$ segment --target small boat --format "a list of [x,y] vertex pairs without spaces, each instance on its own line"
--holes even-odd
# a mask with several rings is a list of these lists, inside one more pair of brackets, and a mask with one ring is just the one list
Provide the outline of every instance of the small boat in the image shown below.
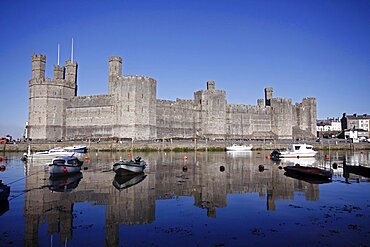
[[49,165],[49,172],[51,176],[60,176],[67,175],[80,172],[83,161],[81,161],[75,156],[63,156],[55,158],[54,158],[50,164]]
[[78,185],[83,176],[81,172],[76,172],[78,173],[74,173],[68,176],[60,176],[56,177],[51,176],[49,179],[49,188],[51,191],[60,192],[69,192],[76,188]]
[[146,177],[146,176],[143,171],[140,173],[134,173],[127,175],[122,175],[116,174],[114,178],[113,185],[116,189],[121,190],[128,188],[137,184],[144,180]]
[[146,168],[146,162],[142,160],[141,161],[141,157],[137,157],[133,160],[122,160],[118,162],[113,165],[113,171],[117,173],[117,174],[121,174],[140,173]]
[[249,146],[244,145],[234,144],[230,146],[228,146],[226,147],[226,151],[251,151],[253,147],[252,145],[247,145]]
[[276,150],[272,151],[270,155],[271,159],[275,159],[273,160],[284,158],[296,158],[313,157],[315,156],[317,152],[314,150],[312,145],[302,144],[292,144],[292,145],[288,147],[286,151],[282,151]]
[[74,155],[74,152],[68,151],[63,150],[65,149],[60,148],[56,148],[46,151],[38,152],[31,154],[24,154],[24,158],[28,160],[39,160],[43,159],[46,160],[50,160],[57,157],[62,156],[70,156]]
[[301,176],[305,176],[318,178],[327,179],[331,179],[333,175],[333,173],[331,170],[327,170],[315,167],[310,167],[302,166],[298,164],[297,164],[293,166],[288,166],[284,167],[284,170],[289,173],[293,174],[297,174]]

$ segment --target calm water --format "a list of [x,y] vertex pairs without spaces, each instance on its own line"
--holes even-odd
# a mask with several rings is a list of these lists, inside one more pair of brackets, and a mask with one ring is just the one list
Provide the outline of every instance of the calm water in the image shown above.
[[[331,183],[308,182],[285,176],[284,171],[271,161],[266,159],[266,153],[253,152],[244,154],[226,153],[164,153],[138,153],[149,165],[144,175],[127,179],[115,176],[111,169],[114,161],[127,157],[127,153],[89,153],[90,160],[84,163],[85,168],[80,174],[60,180],[51,180],[42,162],[25,164],[20,159],[20,154],[5,154],[8,160],[0,164],[6,166],[5,171],[0,171],[0,179],[11,187],[9,199],[0,203],[0,246],[188,246],[368,246],[370,242],[370,180],[353,174],[347,174],[343,177],[342,161],[345,156],[349,164],[361,164],[370,165],[370,152],[363,152],[331,152],[329,161],[322,158],[294,160],[291,163],[313,164],[327,168],[333,163],[340,164]],[[259,171],[259,165],[264,165],[265,171]],[[290,163],[286,161],[281,166]],[[326,156],[321,152],[320,157]]]

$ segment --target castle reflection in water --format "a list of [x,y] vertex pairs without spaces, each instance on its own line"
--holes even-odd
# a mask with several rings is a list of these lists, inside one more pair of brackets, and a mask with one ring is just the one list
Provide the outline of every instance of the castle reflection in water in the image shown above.
[[[44,166],[32,163],[27,165],[25,204],[25,210],[24,214],[26,219],[25,245],[38,245],[39,225],[47,222],[48,234],[58,234],[61,242],[72,239],[73,213],[73,207],[76,202],[93,202],[94,204],[106,206],[105,219],[105,244],[111,246],[117,246],[119,239],[119,225],[135,225],[153,223],[156,218],[156,200],[162,200],[171,199],[178,196],[193,196],[196,207],[206,208],[208,217],[217,217],[217,209],[227,207],[227,194],[234,194],[258,193],[261,199],[266,201],[266,210],[276,210],[275,200],[292,200],[295,192],[304,193],[306,200],[319,200],[319,185],[306,182],[284,176],[284,172],[270,161],[265,159],[265,155],[256,153],[240,155],[225,153],[161,153],[145,153],[140,155],[150,164],[145,171],[146,176],[137,181],[137,184],[121,189],[114,185],[115,174],[111,170],[113,162],[119,160],[121,155],[126,157],[127,153],[108,153],[90,154],[91,160],[83,165],[89,169],[68,179],[51,181],[47,172],[43,172]],[[261,173],[258,168],[261,163],[267,168]],[[183,159],[186,154],[188,159]]]

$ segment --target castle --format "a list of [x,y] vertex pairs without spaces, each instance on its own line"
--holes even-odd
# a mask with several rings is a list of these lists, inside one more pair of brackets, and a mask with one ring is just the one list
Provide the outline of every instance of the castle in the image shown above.
[[313,138],[316,134],[316,98],[304,98],[301,103],[293,104],[291,99],[273,97],[273,88],[265,88],[265,99],[257,99],[257,105],[228,104],[225,90],[216,90],[214,81],[207,81],[207,90],[199,90],[194,93],[194,99],[159,100],[156,96],[156,82],[153,78],[142,76],[130,76],[122,75],[122,58],[114,56],[109,58],[108,94],[104,95],[84,96],[77,96],[77,65],[76,61],[67,60],[65,66],[54,65],[54,78],[45,78],[46,55],[33,54],[32,59],[32,78],[29,82],[29,106],[28,137],[37,140],[75,140],[91,138],[105,138],[147,140],[174,138],[240,139],[249,139],[270,140],[300,138]]

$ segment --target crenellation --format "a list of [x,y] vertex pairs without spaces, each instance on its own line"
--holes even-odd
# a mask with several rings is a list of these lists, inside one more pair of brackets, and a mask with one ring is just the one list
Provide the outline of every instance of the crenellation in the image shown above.
[[291,99],[273,97],[273,88],[265,88],[265,106],[263,99],[257,99],[257,105],[235,104],[227,104],[226,90],[217,90],[214,81],[207,81],[205,90],[194,91],[194,99],[183,99],[169,100],[157,99],[156,90],[156,80],[147,76],[122,74],[122,58],[117,56],[109,56],[108,81],[108,94],[101,95],[77,96],[77,72],[78,66],[76,61],[67,60],[65,66],[54,65],[54,78],[45,78],[46,56],[33,54],[32,59],[32,78],[29,82],[29,119],[30,137],[34,139],[50,140],[92,138],[128,138],[142,140],[147,140],[161,138],[200,138],[223,139],[290,139],[294,137],[293,129],[298,129],[312,138],[316,114],[316,99],[312,97],[306,97],[300,102],[293,105]]

